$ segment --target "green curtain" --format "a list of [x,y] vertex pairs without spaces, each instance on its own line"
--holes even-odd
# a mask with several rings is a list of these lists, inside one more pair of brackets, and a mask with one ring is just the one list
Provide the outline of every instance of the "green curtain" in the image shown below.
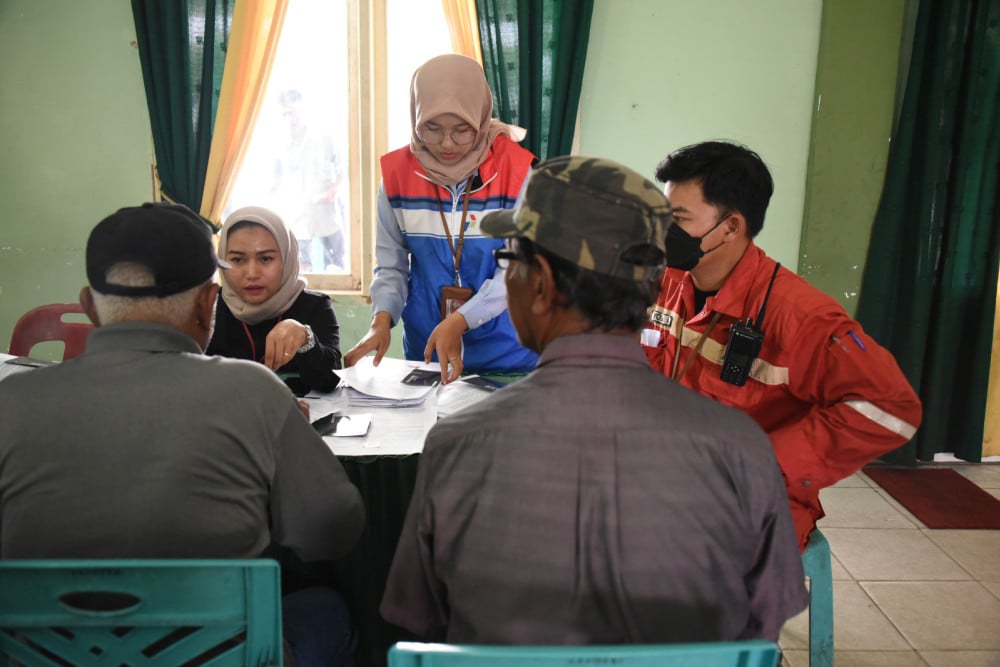
[[234,0],[132,0],[132,6],[162,195],[167,199],[185,204],[197,212],[200,207],[221,83]]
[[924,411],[923,424],[912,441],[884,458],[891,463],[915,465],[917,460],[932,460],[935,452],[950,451],[963,460],[979,461],[981,457],[1000,247],[1000,221],[997,210],[998,166],[1000,159],[1000,0],[920,0],[903,108],[891,144],[886,181],[873,228],[857,316],[867,330],[893,352],[922,399]]
[[484,68],[495,98],[495,113],[500,120],[527,128],[527,137],[521,144],[541,159],[570,153],[574,134],[594,0],[476,0]]

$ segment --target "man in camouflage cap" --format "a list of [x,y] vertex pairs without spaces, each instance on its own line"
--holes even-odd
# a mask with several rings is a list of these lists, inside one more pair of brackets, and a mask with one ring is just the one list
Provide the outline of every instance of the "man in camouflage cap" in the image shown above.
[[667,228],[671,223],[671,208],[659,188],[639,174],[610,160],[576,156],[551,159],[529,175],[524,192],[513,209],[499,211],[482,219],[481,228],[486,235],[499,238],[525,238],[579,267],[627,281],[646,282],[651,278],[659,279],[665,264],[664,242]]
[[760,637],[776,639],[783,622],[806,607],[807,594],[784,487],[766,434],[747,416],[685,389],[649,367],[637,337],[657,293],[672,210],[656,186],[628,168],[603,158],[563,157],[541,163],[529,176],[515,209],[488,214],[481,222],[484,234],[509,239],[495,254],[505,273],[509,311],[522,344],[541,354],[537,368],[525,378],[436,424],[427,436],[414,491],[381,606],[382,617],[429,640],[492,644],[593,644],[698,642]]

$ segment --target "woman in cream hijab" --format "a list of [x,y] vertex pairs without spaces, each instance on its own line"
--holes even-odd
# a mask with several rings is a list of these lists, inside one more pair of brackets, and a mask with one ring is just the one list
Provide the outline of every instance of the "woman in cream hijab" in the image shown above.
[[492,119],[492,95],[481,66],[474,60],[454,53],[435,57],[416,70],[411,82],[411,143],[381,157],[382,183],[378,194],[375,278],[371,286],[373,317],[369,333],[344,356],[348,367],[372,351],[377,365],[389,347],[392,327],[402,318],[404,356],[410,360],[441,361],[443,383],[453,381],[465,370],[480,373],[524,373],[533,369],[538,356],[520,345],[506,311],[504,272],[498,268],[491,252],[503,242],[481,235],[477,221],[492,210],[512,208],[526,176],[537,159],[515,143],[524,138],[524,129]]
[[206,354],[259,361],[271,369],[292,376],[285,380],[296,394],[302,394],[310,390],[331,391],[336,387],[339,378],[331,371],[341,367],[338,325],[331,301],[324,293],[305,290],[305,280],[299,276],[298,247],[296,240],[276,213],[264,208],[251,206],[236,210],[226,220],[220,233],[218,255],[226,259],[232,268],[220,271],[221,290],[217,307],[215,330]]

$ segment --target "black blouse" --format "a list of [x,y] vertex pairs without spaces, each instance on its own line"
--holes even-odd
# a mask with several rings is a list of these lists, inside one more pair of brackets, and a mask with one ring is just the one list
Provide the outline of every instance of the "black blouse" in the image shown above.
[[220,294],[217,305],[215,330],[206,353],[212,355],[252,360],[263,362],[267,335],[276,324],[283,319],[293,319],[313,329],[316,345],[307,352],[297,354],[285,365],[278,369],[278,373],[292,375],[285,381],[295,393],[300,394],[313,390],[324,392],[334,390],[340,379],[331,371],[342,368],[342,356],[339,345],[339,327],[331,300],[326,294],[305,289],[288,309],[279,317],[251,325],[243,323],[234,316]]

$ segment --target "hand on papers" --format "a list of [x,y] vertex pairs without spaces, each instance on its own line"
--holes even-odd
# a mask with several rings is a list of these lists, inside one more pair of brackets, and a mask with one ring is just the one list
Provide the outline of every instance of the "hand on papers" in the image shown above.
[[389,347],[391,340],[391,317],[388,313],[383,311],[375,314],[368,332],[355,346],[344,355],[344,367],[351,367],[371,352],[375,351],[373,365],[378,366]]
[[441,379],[443,385],[458,379],[464,367],[461,355],[462,335],[468,328],[467,322],[462,314],[456,312],[451,314],[435,327],[430,336],[424,351],[424,359],[428,364],[436,351],[441,370]]

